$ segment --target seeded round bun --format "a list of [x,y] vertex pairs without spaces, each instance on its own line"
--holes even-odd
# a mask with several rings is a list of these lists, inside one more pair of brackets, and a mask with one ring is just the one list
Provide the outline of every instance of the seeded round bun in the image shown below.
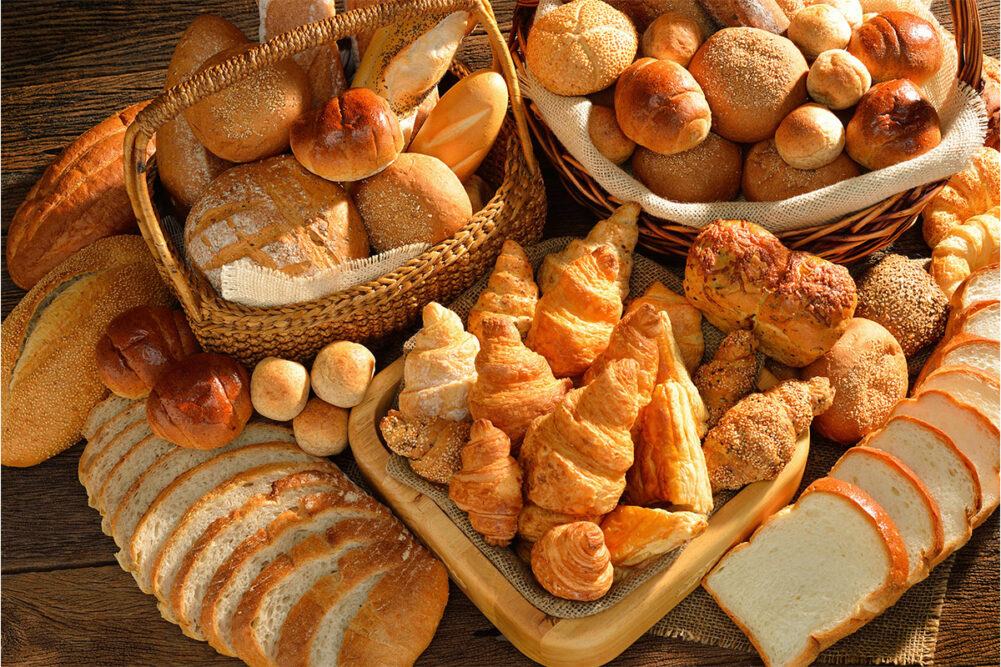
[[712,130],[725,138],[740,143],[752,143],[771,137],[783,118],[807,100],[806,89],[807,63],[799,49],[789,40],[761,29],[740,27],[719,30],[706,41],[692,59],[688,69],[701,87],[712,112]]
[[822,52],[811,66],[807,79],[808,93],[813,100],[833,110],[844,110],[856,104],[872,84],[872,79],[864,64],[845,50],[836,49]]
[[774,140],[777,151],[785,162],[798,169],[816,169],[832,163],[843,151],[845,140],[844,128],[840,120],[832,112],[821,105],[811,103],[802,106],[790,113],[777,128]]
[[662,155],[641,147],[632,155],[633,175],[657,195],[673,201],[694,202],[729,201],[735,199],[740,190],[742,163],[742,153],[740,147],[714,133],[709,133],[705,140],[690,150],[671,155]]
[[770,139],[754,145],[745,158],[742,176],[742,192],[748,201],[778,201],[816,190],[859,175],[862,171],[843,151],[832,163],[817,169],[803,170],[792,167],[783,160],[776,149],[774,140]]
[[811,6],[821,4],[832,6],[838,10],[845,17],[852,29],[857,28],[863,22],[863,11],[859,0],[806,0],[805,6]]
[[826,4],[815,4],[802,9],[792,18],[787,32],[788,36],[800,49],[809,60],[813,60],[822,52],[833,49],[842,49],[847,46],[852,35],[852,29],[848,21],[842,13],[834,7]]
[[643,33],[640,44],[640,51],[643,56],[675,62],[686,68],[703,41],[703,34],[698,24],[690,18],[677,12],[669,12],[660,16],[651,23]]
[[605,106],[593,105],[588,120],[588,131],[590,140],[600,153],[615,164],[621,164],[633,154],[636,144],[624,134],[618,124],[614,109]]

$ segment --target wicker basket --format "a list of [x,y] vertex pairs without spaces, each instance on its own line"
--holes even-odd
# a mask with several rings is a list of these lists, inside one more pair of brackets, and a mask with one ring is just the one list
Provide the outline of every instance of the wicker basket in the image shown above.
[[[776,234],[788,247],[812,252],[835,262],[850,263],[889,245],[910,227],[928,202],[946,183],[943,179],[903,192],[837,221]],[[562,145],[547,125],[534,104],[528,103],[528,123],[539,144],[554,166],[558,175],[574,199],[604,218],[621,203],[607,192]],[[981,69],[983,56],[980,20],[975,0],[950,0],[958,54],[958,78],[977,89],[981,87]],[[699,230],[683,224],[658,218],[643,211],[640,220],[640,244],[658,253],[685,256]],[[513,17],[509,46],[517,67],[523,70],[525,42],[539,0],[518,0]]]
[[[546,212],[545,191],[533,152],[514,66],[487,0],[418,0],[414,2],[392,2],[352,11],[287,33],[192,78],[160,95],[138,115],[125,136],[126,185],[142,232],[163,275],[179,299],[197,338],[205,349],[225,353],[251,365],[267,355],[306,361],[331,340],[345,339],[374,345],[414,324],[423,306],[432,300],[449,301],[491,267],[506,237],[527,244],[540,238]],[[185,263],[165,233],[144,175],[151,166],[144,161],[145,148],[158,128],[201,99],[243,79],[258,70],[307,49],[382,26],[399,19],[430,13],[443,14],[459,10],[471,11],[485,28],[495,59],[508,84],[512,109],[494,146],[478,172],[497,191],[491,200],[455,235],[381,278],[313,301],[288,306],[263,308],[248,307],[223,300],[203,277]],[[451,69],[460,78],[470,71],[457,62]]]

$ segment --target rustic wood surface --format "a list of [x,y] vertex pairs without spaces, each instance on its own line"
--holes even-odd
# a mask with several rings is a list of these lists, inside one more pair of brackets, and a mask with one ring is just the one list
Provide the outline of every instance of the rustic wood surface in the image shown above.
[[[203,644],[183,637],[176,627],[161,619],[153,603],[113,561],[114,541],[101,533],[99,515],[87,506],[85,490],[77,481],[76,466],[82,444],[34,468],[0,470],[0,552],[2,572],[2,661],[11,665],[236,664]],[[211,11],[231,19],[250,36],[256,35],[256,4],[250,0],[159,0],[150,3],[131,0],[9,0],[1,6],[0,39],[7,44],[0,67],[2,114],[0,218],[4,246],[11,216],[43,169],[68,142],[114,111],[157,93],[176,38],[197,14]],[[934,662],[941,665],[998,665],[999,565],[998,513],[994,514],[957,556],[943,611]],[[443,622],[419,665],[530,665],[453,585]],[[681,641],[644,636],[614,663],[624,665],[759,665],[756,657]],[[567,196],[553,173],[544,167],[550,210],[546,236],[583,232],[595,219]],[[986,52],[998,56],[998,1],[981,0]],[[490,57],[482,34],[474,34],[463,50],[468,62],[483,63]],[[24,294],[2,273],[2,311],[5,316]],[[501,30],[507,32],[514,0],[496,0],[494,4]],[[921,252],[920,237],[912,231],[899,245],[911,255]],[[378,355],[381,366],[397,354],[390,345]],[[935,10],[945,25],[950,23],[944,3]]]

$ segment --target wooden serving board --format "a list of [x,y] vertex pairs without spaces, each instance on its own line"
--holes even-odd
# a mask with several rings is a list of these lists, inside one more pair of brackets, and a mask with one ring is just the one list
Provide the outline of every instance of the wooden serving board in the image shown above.
[[803,435],[789,464],[774,481],[750,484],[714,514],[705,533],[690,543],[672,565],[642,584],[609,609],[585,618],[563,619],[548,616],[529,603],[430,498],[386,474],[386,466],[390,456],[378,433],[378,422],[390,407],[403,374],[402,357],[375,376],[362,403],[352,410],[349,423],[350,446],[359,467],[374,489],[402,520],[445,563],[453,580],[484,614],[525,656],[550,667],[586,667],[605,664],[619,655],[699,585],[703,577],[731,547],[744,540],[768,516],[789,503],[800,483],[809,451],[809,434]]

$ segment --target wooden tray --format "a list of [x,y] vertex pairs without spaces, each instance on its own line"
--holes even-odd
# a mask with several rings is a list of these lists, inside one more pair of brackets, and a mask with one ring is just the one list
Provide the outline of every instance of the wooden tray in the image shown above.
[[586,667],[605,664],[619,655],[699,585],[704,575],[732,546],[746,539],[762,520],[790,502],[800,483],[809,451],[809,434],[803,436],[791,461],[775,481],[750,484],[714,514],[705,533],[690,543],[671,566],[642,584],[615,605],[595,615],[577,619],[560,619],[544,614],[525,599],[431,499],[388,475],[385,469],[390,456],[378,433],[378,422],[389,409],[403,374],[402,357],[375,376],[362,403],[352,410],[349,423],[350,446],[359,467],[376,492],[446,565],[453,580],[484,614],[520,651],[535,661],[551,667]]

